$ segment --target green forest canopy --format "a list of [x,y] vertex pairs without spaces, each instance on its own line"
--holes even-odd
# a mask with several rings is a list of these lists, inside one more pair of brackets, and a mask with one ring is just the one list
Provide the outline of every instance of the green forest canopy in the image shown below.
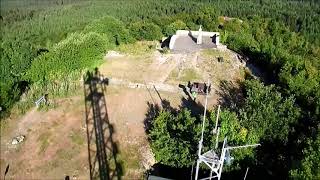
[[[281,0],[213,1],[207,0],[171,1],[167,0],[157,1],[148,0],[112,1],[90,1],[58,0],[36,1],[29,0],[19,1],[3,0],[1,4],[1,25],[0,98],[1,116],[6,112],[10,112],[10,108],[19,101],[21,94],[28,89],[36,89],[29,95],[29,104],[44,91],[52,92],[60,89],[53,94],[73,90],[65,85],[80,78],[83,72],[100,64],[103,55],[106,51],[124,43],[132,43],[137,40],[158,40],[180,28],[196,29],[200,23],[206,31],[219,31],[223,36],[222,40],[230,48],[249,57],[252,62],[264,68],[270,80],[269,84],[248,80],[244,84],[245,102],[238,105],[236,109],[225,110],[238,125],[231,134],[238,131],[247,132],[246,138],[265,143],[257,152],[243,153],[249,156],[255,155],[257,159],[261,160],[262,164],[254,164],[258,172],[273,177],[303,179],[318,179],[320,170],[315,164],[320,161],[319,147],[320,89],[320,4],[311,0],[299,1]],[[173,150],[183,152],[184,158],[178,159],[172,154],[165,157],[161,155],[161,147],[157,147],[157,140],[167,141],[157,125],[158,121],[171,128],[172,122],[165,120],[172,112],[164,112],[157,117],[150,135],[152,146],[158,160],[162,163],[173,166],[189,166],[194,157],[193,143],[196,139],[185,142],[187,146],[167,143],[169,152],[170,146],[181,147]],[[192,126],[184,124],[186,129],[176,129],[185,133],[192,133],[197,127],[198,117],[191,117],[186,110],[181,110],[181,116],[176,116],[176,124],[189,122],[179,122],[189,119]],[[220,16],[236,17],[242,20],[224,21]],[[274,144],[279,146],[279,151],[271,152]],[[266,157],[260,157],[263,152]],[[239,138],[234,142],[241,142]],[[267,162],[268,158],[273,160]]]

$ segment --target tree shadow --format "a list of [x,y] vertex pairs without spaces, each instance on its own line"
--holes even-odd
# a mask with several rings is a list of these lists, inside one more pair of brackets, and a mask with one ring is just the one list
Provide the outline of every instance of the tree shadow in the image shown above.
[[[179,86],[187,96],[188,97],[182,97],[181,99],[181,103],[178,108],[176,108],[172,107],[170,101],[166,99],[163,99],[155,86],[154,89],[157,94],[159,98],[161,103],[160,104],[156,103],[153,99],[153,102],[148,101],[147,104],[148,108],[146,113],[145,115],[144,124],[144,128],[147,134],[149,134],[149,133],[152,128],[152,123],[154,119],[158,116],[161,110],[169,111],[170,112],[174,115],[178,114],[180,110],[185,108],[189,110],[190,111],[192,116],[198,118],[196,119],[201,120],[201,116],[203,115],[204,107],[201,102],[197,102],[193,99],[185,86],[186,85],[179,84]],[[151,94],[149,88],[148,90],[151,96]],[[208,115],[209,111],[207,111]]]
[[[186,168],[176,168],[158,163],[157,163],[153,165],[151,169],[146,172],[147,177],[151,179],[151,177],[155,179],[167,178],[170,179],[190,179],[191,171],[192,171],[190,167]],[[162,178],[159,178],[160,177]]]
[[86,120],[87,137],[88,145],[88,157],[90,172],[90,179],[100,179],[104,180],[115,179],[120,179],[123,173],[123,169],[121,163],[117,158],[118,154],[118,148],[116,143],[114,142],[113,137],[114,130],[113,126],[109,121],[108,114],[104,92],[106,91],[106,85],[108,85],[108,79],[103,77],[96,67],[95,72],[88,72],[83,76],[84,82],[85,110]]
[[169,36],[169,37],[165,39],[165,40],[161,42],[161,48],[169,48],[170,41],[172,36]]
[[238,56],[239,59],[246,62],[246,67],[251,70],[252,74],[257,77],[267,85],[274,84],[278,84],[279,82],[279,77],[278,75],[281,70],[282,65],[283,61],[284,60],[280,59],[277,61],[270,61],[271,58],[272,60],[272,55],[268,52],[261,52],[251,49],[247,47],[245,47],[235,51],[242,56]]
[[152,121],[158,116],[161,109],[159,105],[158,104],[154,104],[149,102],[147,102],[148,109],[145,115],[144,124],[144,128],[146,133],[149,134],[151,129],[152,129]]
[[219,100],[219,104],[224,107],[228,107],[229,109],[233,111],[237,111],[242,104],[243,104],[244,98],[242,90],[242,86],[243,86],[239,81],[237,85],[230,81],[228,81],[224,80],[220,82],[219,89],[221,90],[217,91],[217,95],[218,94],[220,98]]
[[[184,108],[188,109],[191,113],[192,116],[195,117],[199,118],[202,114],[203,115],[204,108],[203,104],[200,103],[189,97],[185,98],[186,97],[182,97],[181,100],[181,106],[180,104],[179,109],[183,109]],[[208,114],[208,110],[206,113]]]
[[165,110],[170,112],[172,113],[176,113],[177,110],[171,106],[170,102],[166,99],[163,99],[158,91],[154,85],[153,87],[158,96],[160,100],[161,104],[156,103],[152,97],[150,90],[147,88],[148,91],[152,99],[152,102],[148,101],[147,104],[148,108],[146,114],[145,113],[144,126],[145,131],[148,135],[152,127],[152,123],[154,119],[158,116],[161,110]]
[[197,38],[193,36],[190,30],[189,31],[188,35],[196,44],[197,42]]

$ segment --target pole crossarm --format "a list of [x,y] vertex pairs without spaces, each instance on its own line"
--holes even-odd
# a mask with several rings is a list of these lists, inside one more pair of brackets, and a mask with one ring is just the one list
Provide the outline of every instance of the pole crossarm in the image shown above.
[[214,176],[213,176],[210,178],[210,177],[199,179],[200,180],[205,180],[209,179],[219,177],[216,175]]
[[229,150],[237,149],[241,148],[252,147],[260,146],[262,144],[250,144],[252,145],[247,145],[237,146],[227,147],[224,149]]

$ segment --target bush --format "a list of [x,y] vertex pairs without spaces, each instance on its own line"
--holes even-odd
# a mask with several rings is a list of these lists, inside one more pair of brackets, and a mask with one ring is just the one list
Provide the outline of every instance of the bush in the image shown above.
[[298,165],[298,168],[290,171],[290,175],[292,179],[296,179],[300,180],[311,179],[309,180],[316,179],[320,179],[320,163],[319,165],[320,159],[320,151],[319,153],[320,145],[320,128],[319,128],[317,133],[318,133],[316,138],[314,140],[310,139],[308,140],[306,149],[304,147],[303,154],[304,156],[302,160]]
[[181,30],[185,29],[187,28],[186,24],[182,21],[180,20],[178,20],[174,22],[169,25],[165,28],[164,33],[167,37],[168,36],[175,34],[176,31],[180,29]]
[[134,40],[131,36],[128,30],[126,29],[124,23],[112,17],[108,16],[105,17],[100,19],[90,24],[85,27],[84,32],[94,32],[107,35],[111,43],[117,45],[129,43],[132,43]]
[[86,68],[94,67],[99,64],[100,61],[103,54],[106,50],[107,44],[107,37],[101,35],[96,33],[90,33],[86,34],[80,33],[74,33],[65,40],[55,46],[53,50],[35,59],[32,63],[31,67],[27,73],[30,80],[33,82],[58,81],[72,72],[82,70]]
[[176,167],[186,167],[191,165],[196,156],[197,147],[199,134],[201,127],[199,123],[196,123],[196,118],[191,117],[191,113],[186,109],[184,109],[176,116],[167,111],[162,111],[152,124],[152,128],[150,132],[151,146],[156,160],[161,163],[169,166]]
[[140,40],[160,40],[162,37],[162,33],[161,28],[153,23],[142,22],[140,21],[141,22],[136,22],[131,24],[130,27],[130,32],[135,39]]

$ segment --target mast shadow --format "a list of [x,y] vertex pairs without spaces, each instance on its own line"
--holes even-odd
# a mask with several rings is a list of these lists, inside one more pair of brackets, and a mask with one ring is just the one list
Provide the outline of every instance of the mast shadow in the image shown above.
[[88,153],[88,157],[90,172],[90,179],[99,179],[103,180],[116,179],[121,179],[123,172],[122,163],[117,159],[118,153],[118,148],[116,143],[114,142],[113,137],[114,130],[113,126],[109,121],[106,100],[104,93],[106,90],[106,85],[108,85],[108,79],[103,77],[96,67],[95,72],[88,72],[83,76],[84,84],[85,108],[86,129],[87,131]]

